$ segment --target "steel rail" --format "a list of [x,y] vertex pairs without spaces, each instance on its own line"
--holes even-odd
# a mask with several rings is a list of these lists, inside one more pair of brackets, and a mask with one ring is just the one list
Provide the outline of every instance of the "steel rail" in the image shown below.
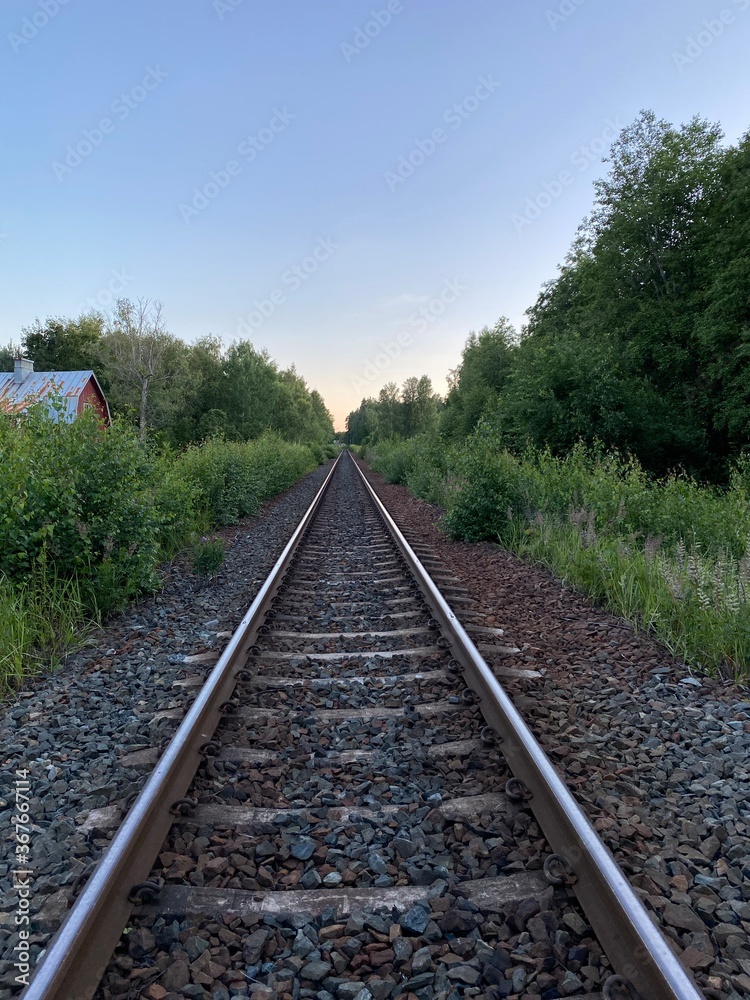
[[638,898],[615,861],[455,615],[355,461],[353,462],[379,513],[414,576],[472,690],[479,696],[482,714],[498,736],[503,754],[514,775],[522,780],[530,792],[534,814],[553,850],[566,862],[577,879],[573,887],[587,918],[617,973],[631,982],[644,1000],[705,1000]]
[[254,641],[300,543],[306,533],[340,461],[340,454],[325,480],[186,715],[75,904],[49,946],[21,998],[25,1000],[89,1000],[95,992],[134,906],[129,897],[133,886],[148,876],[175,818],[169,807],[185,795],[204,756],[201,747],[210,740],[222,716],[222,705],[229,700],[248,656],[248,649]]

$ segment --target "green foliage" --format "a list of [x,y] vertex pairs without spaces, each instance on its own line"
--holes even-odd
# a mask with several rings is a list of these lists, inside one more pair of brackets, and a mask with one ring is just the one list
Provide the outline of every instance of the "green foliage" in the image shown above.
[[530,509],[529,482],[522,474],[517,461],[508,452],[501,449],[495,434],[481,423],[479,429],[467,447],[458,453],[452,469],[447,495],[448,505],[446,525],[453,536],[471,541],[490,538],[507,542],[513,519],[526,516]]
[[0,347],[0,372],[12,372],[14,369],[14,363],[15,359],[23,354],[23,349],[11,343],[7,345]]
[[346,439],[348,444],[368,444],[392,438],[407,437],[430,433],[436,430],[438,422],[440,402],[433,390],[431,381],[426,375],[420,378],[412,377],[406,380],[401,390],[391,381],[381,389],[378,399],[364,399],[358,410],[350,413],[347,419],[347,432]]
[[319,392],[309,389],[294,367],[281,371],[267,353],[244,341],[225,348],[219,338],[209,335],[190,345],[167,331],[161,304],[144,298],[135,303],[122,298],[109,318],[97,313],[84,314],[76,320],[51,317],[23,329],[21,347],[0,347],[0,371],[13,371],[13,358],[22,352],[33,359],[36,371],[94,370],[107,397],[111,412],[139,428],[141,440],[156,440],[178,448],[216,436],[241,443],[273,430],[286,441],[322,447],[334,438],[332,419]]
[[491,330],[485,326],[479,334],[471,333],[463,350],[461,364],[450,376],[451,386],[441,424],[442,431],[452,440],[462,440],[472,432],[480,420],[492,407],[505,388],[514,366],[517,337],[514,329],[507,319],[502,317]]
[[193,491],[197,508],[205,511],[211,524],[220,526],[233,524],[241,518],[256,513],[263,502],[292,485],[301,476],[315,467],[316,462],[311,450],[301,445],[293,445],[283,441],[276,435],[269,433],[254,441],[243,443],[214,439],[189,448],[177,459],[178,476]]
[[224,562],[225,550],[224,541],[220,538],[202,538],[193,544],[192,559],[195,571],[202,576],[213,576]]
[[104,324],[103,316],[91,312],[73,320],[62,318],[48,318],[43,325],[37,318],[34,324],[22,330],[22,345],[24,355],[33,359],[36,371],[74,371],[94,369],[98,367],[99,351]]
[[367,445],[369,459],[385,476],[446,507],[445,525],[456,538],[495,540],[545,564],[619,613],[654,630],[680,655],[697,664],[747,675],[750,665],[748,588],[750,579],[750,309],[750,134],[735,147],[723,147],[720,127],[697,118],[678,128],[643,111],[612,145],[608,174],[597,182],[594,208],[582,224],[558,278],[544,284],[519,343],[506,319],[469,337],[458,368],[448,376],[450,389],[435,432],[424,435],[403,419],[403,400],[392,383],[349,415],[348,441]]
[[23,583],[14,585],[5,577],[0,574],[0,697],[17,686],[25,677],[45,665],[55,665],[61,661],[72,644],[82,639],[95,622],[83,596],[80,584],[76,579],[63,579],[42,560]]
[[[734,147],[723,147],[720,127],[697,118],[678,128],[645,111],[620,133],[608,156],[609,172],[597,182],[594,206],[580,227],[559,276],[543,286],[519,341],[507,319],[468,337],[458,368],[449,374],[449,390],[438,426],[443,437],[453,445],[465,440],[484,419],[492,423],[501,447],[520,453],[529,446],[563,455],[580,440],[636,456],[644,468],[661,477],[679,468],[710,482],[726,483],[732,462],[750,446],[750,159],[750,134]],[[390,383],[348,416],[348,442],[374,444],[387,438],[416,436],[430,428],[415,428],[406,420],[396,386]]]
[[161,524],[154,500],[154,471],[151,459],[126,426],[117,425],[104,432],[94,412],[86,412],[73,423],[55,422],[38,406],[22,419],[0,417],[0,464],[4,470],[0,485],[0,572],[12,582],[22,582],[44,558],[53,563],[60,578],[78,578],[91,602],[102,612],[117,607],[153,583],[153,571],[159,546]]
[[454,537],[472,541],[483,539],[498,541],[520,555],[538,561],[616,613],[656,633],[675,654],[700,668],[746,677],[750,671],[750,456],[737,462],[726,490],[699,484],[691,477],[671,475],[661,480],[649,476],[635,459],[579,444],[563,457],[532,450],[519,457],[504,449],[498,432],[485,420],[464,446],[445,449],[420,440],[382,442],[367,458],[391,480],[404,483],[417,495],[444,504],[446,528]]
[[438,435],[433,433],[410,439],[393,439],[381,442],[374,448],[366,449],[365,457],[375,470],[381,472],[388,482],[406,485],[412,493],[429,502],[439,504],[444,504],[449,451]]
[[[140,442],[134,429],[121,421],[102,429],[94,412],[86,412],[73,423],[55,422],[45,407],[38,404],[21,417],[0,414],[0,632],[0,693],[42,663],[57,662],[89,623],[158,585],[158,560],[172,556],[196,534],[256,512],[263,501],[285,489],[317,464],[312,451],[269,434],[249,443],[212,440],[178,455]],[[220,539],[203,545],[193,553],[197,570],[203,573],[215,573],[224,551]]]
[[252,440],[271,430],[286,441],[321,447],[333,439],[333,423],[320,394],[309,388],[293,367],[285,372],[279,370],[266,351],[259,351],[249,342],[234,343],[225,353],[220,342],[212,338],[205,338],[189,350],[190,392],[185,396],[182,411],[173,422],[170,433],[174,444],[194,443],[218,435],[232,441]]
[[184,546],[193,531],[201,532],[211,527],[210,519],[201,507],[198,488],[190,479],[185,477],[180,467],[178,456],[167,449],[157,454],[152,454],[153,475],[152,484],[154,505],[159,527],[159,539],[160,554],[169,560]]
[[[584,221],[559,278],[547,284],[529,315],[526,355],[519,357],[519,385],[528,382],[525,369],[537,352],[552,351],[546,367],[535,366],[536,387],[527,384],[525,413],[532,415],[535,387],[543,410],[547,408],[550,390],[559,411],[526,435],[535,445],[566,448],[575,432],[590,440],[592,431],[610,446],[630,451],[653,471],[662,474],[679,466],[715,479],[723,478],[727,459],[749,445],[747,420],[741,432],[729,414],[739,414],[747,401],[736,374],[748,375],[741,348],[743,328],[748,322],[747,209],[748,142],[736,150],[721,148],[721,129],[697,118],[676,129],[650,112],[642,112],[611,147],[609,175],[597,182],[594,209]],[[555,361],[568,344],[580,344],[580,378],[573,392],[561,391]],[[591,371],[596,359],[602,359],[603,371]]]
[[541,516],[523,532],[519,532],[511,547],[521,556],[542,563],[570,584],[587,593],[612,612],[657,635],[674,654],[699,669],[721,671],[745,680],[750,666],[750,557],[746,555],[739,561],[721,555],[705,556],[698,545],[689,553],[679,544],[672,553],[662,552],[652,539],[642,543],[610,534],[598,536],[589,523],[566,524]]

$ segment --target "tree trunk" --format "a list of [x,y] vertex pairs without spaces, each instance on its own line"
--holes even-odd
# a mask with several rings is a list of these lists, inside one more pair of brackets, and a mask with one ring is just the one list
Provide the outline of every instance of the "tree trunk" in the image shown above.
[[147,434],[147,402],[149,383],[149,378],[143,378],[141,384],[141,398],[139,424],[139,437],[141,441],[145,441]]

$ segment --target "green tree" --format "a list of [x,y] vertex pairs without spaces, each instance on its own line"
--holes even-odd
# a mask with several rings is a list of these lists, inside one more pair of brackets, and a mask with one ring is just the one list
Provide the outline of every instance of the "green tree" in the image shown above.
[[[659,453],[664,470],[680,464],[703,471],[710,467],[709,430],[711,420],[706,373],[701,360],[701,344],[696,332],[696,318],[705,308],[705,283],[699,272],[710,236],[715,205],[721,194],[721,165],[724,154],[719,127],[696,118],[677,129],[649,112],[642,112],[633,124],[624,129],[612,148],[608,175],[597,183],[594,209],[583,224],[558,280],[546,286],[529,315],[528,336],[535,340],[578,337],[607,349],[625,377],[650,387],[666,405],[658,408],[666,423],[644,427],[642,439],[634,427],[627,444],[645,461]],[[672,442],[667,451],[648,437]]]
[[208,437],[229,435],[230,423],[223,394],[226,380],[223,345],[218,337],[207,335],[191,345],[186,345],[187,356],[186,363],[190,377],[182,382],[178,407],[168,427],[169,438],[172,444],[179,446],[200,441]]
[[351,412],[346,418],[346,443],[357,445],[367,443],[375,433],[377,428],[377,401],[371,397],[362,400],[357,410]]
[[[274,427],[286,440],[310,444],[321,444],[332,439],[333,433],[332,421],[324,406],[321,408],[314,400],[305,382],[297,373],[294,365],[290,370],[279,372],[278,377],[278,389],[273,416]],[[318,395],[317,400],[322,404],[322,398]]]
[[626,357],[615,352],[609,344],[572,335],[546,340],[526,338],[518,349],[515,368],[504,392],[496,404],[492,420],[505,445],[520,451],[530,444],[540,448],[549,447],[554,453],[564,454],[582,440],[591,446],[598,441],[622,451],[631,451],[637,443],[645,462],[653,468],[660,468],[673,451],[684,444],[680,437],[687,432],[645,375],[633,373]]
[[15,346],[12,342],[6,346],[0,348],[0,372],[12,372],[14,369],[14,360],[23,353],[21,348]]
[[700,262],[700,283],[705,289],[705,307],[697,314],[696,328],[701,350],[701,363],[707,383],[704,409],[711,417],[711,446],[714,453],[723,456],[737,455],[750,444],[750,252],[750,134],[747,134],[737,148],[725,151],[720,168],[720,196],[714,200],[707,241]]
[[118,302],[100,346],[100,354],[107,376],[109,398],[116,412],[133,415],[138,425],[140,440],[145,440],[150,430],[165,430],[180,407],[180,394],[191,378],[188,366],[189,352],[185,344],[167,332],[164,323],[161,303],[142,298],[135,304],[124,298]]
[[274,427],[274,414],[279,392],[276,366],[266,350],[258,351],[247,341],[234,344],[227,351],[223,364],[224,380],[219,406],[227,412],[232,436],[239,440],[249,440]]
[[398,386],[393,382],[388,382],[379,392],[377,404],[377,434],[379,438],[384,439],[398,436],[403,434],[403,420],[401,402]]
[[408,378],[401,389],[402,427],[402,432],[407,438],[430,432],[437,427],[439,398],[434,392],[431,381],[428,376],[424,375],[420,378],[412,377]]
[[450,388],[442,418],[442,430],[449,438],[462,440],[471,433],[484,413],[493,407],[506,385],[513,367],[517,338],[514,328],[505,317],[501,317],[492,328],[485,327],[478,333],[471,332],[464,348],[460,365],[451,375]]
[[78,320],[59,318],[48,318],[43,325],[38,319],[30,326],[22,329],[22,352],[33,360],[37,371],[71,371],[92,370],[96,368],[99,360],[99,350],[104,328],[104,318],[98,313],[83,314]]

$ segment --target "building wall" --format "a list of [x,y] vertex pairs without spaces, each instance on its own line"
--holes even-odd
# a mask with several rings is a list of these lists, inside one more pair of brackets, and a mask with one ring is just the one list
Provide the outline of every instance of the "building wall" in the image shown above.
[[108,425],[109,421],[106,404],[93,379],[89,377],[89,380],[81,392],[78,398],[77,414],[81,414],[86,406],[92,407],[97,413],[104,424]]

